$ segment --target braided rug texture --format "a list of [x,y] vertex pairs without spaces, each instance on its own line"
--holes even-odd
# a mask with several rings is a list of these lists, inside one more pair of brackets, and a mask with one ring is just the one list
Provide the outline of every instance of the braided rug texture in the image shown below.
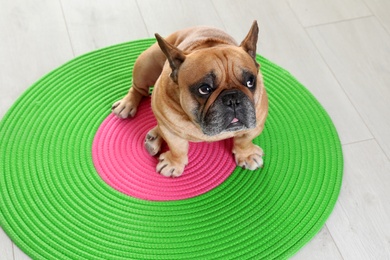
[[[132,67],[137,56],[156,41],[147,39],[112,46],[86,54],[72,60],[45,76],[28,89],[9,110],[0,123],[0,225],[15,243],[32,258],[37,259],[222,259],[282,259],[291,256],[306,244],[322,227],[334,207],[341,187],[343,164],[341,145],[335,128],[326,112],[314,97],[288,72],[262,57],[256,57],[261,64],[269,99],[269,113],[264,132],[253,141],[263,148],[266,155],[264,168],[253,172],[236,167],[222,182],[204,193],[184,199],[157,201],[129,196],[108,185],[97,172],[92,156],[93,145],[96,133],[103,122],[109,118],[111,104],[126,93],[130,85]],[[214,165],[228,164],[233,157],[226,156],[217,160],[212,156]],[[209,170],[198,167],[192,174]]]

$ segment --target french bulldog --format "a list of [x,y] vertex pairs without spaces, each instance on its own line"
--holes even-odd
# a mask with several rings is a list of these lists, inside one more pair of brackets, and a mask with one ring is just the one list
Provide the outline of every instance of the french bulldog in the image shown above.
[[142,97],[149,96],[149,87],[154,86],[151,103],[153,112],[158,124],[146,134],[145,141],[145,146],[150,155],[154,156],[158,154],[164,140],[170,149],[159,155],[156,171],[167,177],[179,177],[183,172],[185,167],[188,163],[189,142],[211,142],[229,138],[233,138],[233,147],[232,151],[237,165],[247,169],[253,170],[263,166],[263,150],[252,142],[263,130],[268,111],[268,100],[259,65],[256,60],[256,48],[259,28],[255,20],[244,40],[238,45],[234,39],[226,33],[216,28],[200,27],[195,27],[178,31],[164,38],[155,33],[157,42],[141,54],[134,63],[132,84],[126,96],[112,105],[112,112],[120,118],[134,117]]

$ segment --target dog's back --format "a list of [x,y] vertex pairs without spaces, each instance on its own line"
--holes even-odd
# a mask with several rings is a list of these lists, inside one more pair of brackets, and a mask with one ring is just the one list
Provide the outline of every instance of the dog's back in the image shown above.
[[173,45],[186,52],[190,52],[194,50],[204,48],[211,47],[222,44],[237,45],[237,42],[229,35],[223,31],[219,29],[210,27],[194,27],[181,30],[176,32],[172,34],[165,38],[167,42]]

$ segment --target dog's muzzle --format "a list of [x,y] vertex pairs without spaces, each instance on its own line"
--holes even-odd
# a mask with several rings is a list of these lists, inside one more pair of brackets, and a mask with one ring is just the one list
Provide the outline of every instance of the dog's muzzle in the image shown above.
[[204,133],[209,136],[218,134],[222,132],[230,132],[253,128],[256,126],[256,118],[254,104],[250,100],[242,91],[235,89],[222,91],[217,98],[206,114],[201,123],[201,127]]

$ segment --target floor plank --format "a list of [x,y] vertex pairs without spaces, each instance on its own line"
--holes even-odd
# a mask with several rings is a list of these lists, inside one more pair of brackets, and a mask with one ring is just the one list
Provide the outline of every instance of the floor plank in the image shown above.
[[27,255],[20,249],[15,245],[13,245],[14,251],[14,260],[30,260],[31,258]]
[[364,0],[366,4],[373,14],[380,20],[383,25],[387,30],[390,34],[390,1],[384,0]]
[[389,259],[390,255],[390,199],[390,188],[390,176],[389,172],[390,168],[390,162],[384,154],[378,144],[374,140],[343,146],[345,162],[344,178],[341,193],[337,204],[333,213],[327,222],[327,225],[344,259]]
[[310,38],[302,27],[286,1],[271,1],[245,0],[241,2],[243,6],[249,6],[252,8],[238,8],[235,4],[236,0],[213,0],[217,10],[228,32],[232,34],[237,40],[243,39],[253,20],[257,19],[260,27],[260,33],[258,47],[258,52],[289,71],[305,86],[309,89],[325,108],[330,115],[339,133],[342,143],[349,143],[372,138],[372,136],[346,94],[337,81]]
[[12,242],[8,237],[6,233],[0,228],[0,259],[3,260],[13,260],[14,258],[12,247]]
[[390,78],[390,35],[385,31],[376,18],[371,17],[352,21],[333,24],[312,28],[308,30],[313,40],[321,52],[325,60],[330,66],[336,77],[359,113],[378,142],[390,159],[390,119],[389,115],[390,107],[390,90],[389,86]]
[[130,1],[126,0],[109,1],[103,0],[86,0],[82,1],[76,0],[61,1],[71,41],[75,54],[79,55],[97,49],[124,42],[148,37],[148,33],[145,26],[143,19],[140,14],[137,4],[135,0]]
[[363,0],[345,0],[341,1],[337,0],[319,0],[315,1],[309,0],[288,0],[289,4],[296,14],[300,21],[304,27],[335,22],[363,17],[372,15],[370,11]]
[[26,89],[45,74],[72,58],[73,54],[69,41],[59,1],[46,0],[36,1],[28,1],[20,0],[10,1],[2,0],[0,11],[0,30],[1,40],[0,55],[1,59],[0,66],[0,119],[8,109],[21,94]]
[[141,0],[137,0],[141,13],[151,37],[154,37],[154,33],[158,33],[163,36],[166,36],[175,31],[188,27],[203,25],[211,26],[223,29],[223,25],[219,17],[210,0],[194,1],[168,0],[163,1],[157,0],[151,0],[147,1]]

